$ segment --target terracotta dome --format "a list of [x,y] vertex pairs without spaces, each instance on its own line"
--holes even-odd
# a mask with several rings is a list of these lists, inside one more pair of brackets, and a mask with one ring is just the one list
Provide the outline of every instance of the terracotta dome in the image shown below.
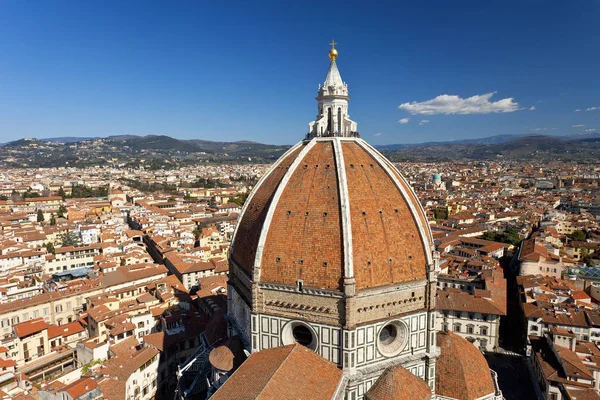
[[399,365],[387,368],[384,372],[371,387],[365,396],[366,400],[430,400],[432,396],[431,390],[426,382],[422,379],[416,376],[406,369]]
[[437,359],[436,368],[436,387],[435,394],[460,400],[475,400],[496,393],[489,366],[482,353],[472,344],[457,334],[450,332],[437,332],[437,343],[441,351],[441,356]]
[[299,143],[282,156],[260,181],[250,196],[242,212],[232,244],[230,259],[255,282],[294,285],[301,279],[305,287],[342,291],[345,278],[355,279],[356,290],[427,279],[427,265],[432,265],[431,234],[424,212],[413,191],[397,169],[375,149],[359,138],[315,138]]
[[244,346],[238,335],[228,339],[220,345],[212,349],[209,355],[209,361],[213,367],[221,371],[229,372],[238,368],[245,360],[247,358],[243,351]]

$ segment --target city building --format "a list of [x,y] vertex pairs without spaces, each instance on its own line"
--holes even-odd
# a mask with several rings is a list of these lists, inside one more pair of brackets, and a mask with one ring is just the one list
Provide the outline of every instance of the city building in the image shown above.
[[[459,380],[465,385],[484,385],[480,398],[502,399],[501,392],[494,387],[495,376],[489,367],[471,370],[468,376],[463,369],[447,368],[441,376],[435,372],[440,350],[436,342],[435,292],[439,267],[439,259],[426,215],[413,190],[399,171],[356,133],[356,123],[347,118],[348,86],[342,82],[336,62],[337,51],[332,47],[330,54],[331,63],[323,87],[318,88],[319,117],[310,126],[306,139],[294,146],[271,167],[248,197],[233,237],[230,256],[227,315],[228,337],[239,337],[251,355],[224,384],[220,375],[215,398],[241,397],[246,390],[252,398],[268,388],[280,393],[287,387],[300,388],[295,371],[318,370],[313,385],[324,385],[312,392],[313,398],[364,399],[382,376],[388,380],[398,375],[397,368],[405,368],[410,373],[404,374],[406,387],[418,386],[421,399],[429,399],[436,390]],[[272,360],[273,369],[282,372],[273,375],[254,373],[264,363],[259,360]],[[295,369],[286,368],[288,353],[299,358]],[[457,336],[463,347],[470,347],[470,354],[480,352],[471,344]],[[460,358],[460,354],[448,353],[445,358]],[[445,346],[452,353],[458,346]]]

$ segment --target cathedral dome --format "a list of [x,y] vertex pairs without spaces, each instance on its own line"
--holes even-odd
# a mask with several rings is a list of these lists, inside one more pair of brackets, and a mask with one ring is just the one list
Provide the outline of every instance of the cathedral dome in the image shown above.
[[436,370],[436,384],[435,393],[440,396],[462,400],[473,400],[484,398],[495,393],[495,389],[489,366],[483,355],[476,347],[460,336],[451,332],[437,332],[437,343],[441,351],[441,356],[437,359]]
[[427,267],[432,263],[431,236],[425,214],[413,191],[397,169],[375,149],[359,138],[331,137],[308,140],[299,143],[282,156],[260,181],[248,199],[240,217],[232,243],[230,260],[254,282],[297,286],[299,281],[303,286],[343,292],[345,283],[352,281],[357,291],[394,284],[427,279]]

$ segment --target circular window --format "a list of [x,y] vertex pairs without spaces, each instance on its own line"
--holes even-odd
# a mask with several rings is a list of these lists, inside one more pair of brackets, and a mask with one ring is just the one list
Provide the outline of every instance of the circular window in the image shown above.
[[395,339],[397,338],[398,332],[397,327],[394,325],[390,324],[385,326],[380,330],[379,336],[379,340],[382,344],[387,346],[388,345],[392,344]]
[[282,328],[282,341],[284,345],[287,345],[297,343],[302,345],[312,350],[316,350],[318,343],[317,336],[314,330],[308,325],[300,321],[291,321]]
[[307,346],[311,344],[313,340],[313,337],[311,332],[306,326],[302,325],[296,325],[292,330],[293,337],[296,342],[304,346]]
[[406,345],[408,337],[408,328],[406,324],[398,319],[387,323],[379,330],[377,343],[378,351],[385,356],[392,356],[396,355],[402,351]]

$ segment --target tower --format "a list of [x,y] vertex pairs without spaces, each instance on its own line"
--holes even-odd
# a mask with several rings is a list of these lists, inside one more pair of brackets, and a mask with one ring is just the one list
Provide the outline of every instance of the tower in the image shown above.
[[[387,367],[400,365],[426,381],[433,390],[435,383],[435,365],[438,354],[435,331],[435,292],[439,261],[424,211],[408,183],[392,163],[356,134],[356,123],[348,118],[348,86],[342,82],[336,63],[337,51],[332,45],[329,55],[331,62],[324,86],[319,88],[317,120],[312,123],[306,139],[295,145],[270,168],[251,193],[241,213],[231,246],[228,297],[228,318],[230,335],[239,334],[249,351],[254,352],[295,343],[302,344],[336,365],[343,371],[345,396],[352,400],[361,399]],[[340,116],[334,120],[330,108]]]
[[317,100],[318,104],[318,110],[316,119],[309,124],[308,138],[317,137],[348,136],[357,134],[357,123],[349,119],[348,106],[349,97],[347,84],[342,81],[341,76],[336,63],[338,53],[334,46],[336,43],[332,40],[329,53],[330,65],[323,86],[319,85]]

